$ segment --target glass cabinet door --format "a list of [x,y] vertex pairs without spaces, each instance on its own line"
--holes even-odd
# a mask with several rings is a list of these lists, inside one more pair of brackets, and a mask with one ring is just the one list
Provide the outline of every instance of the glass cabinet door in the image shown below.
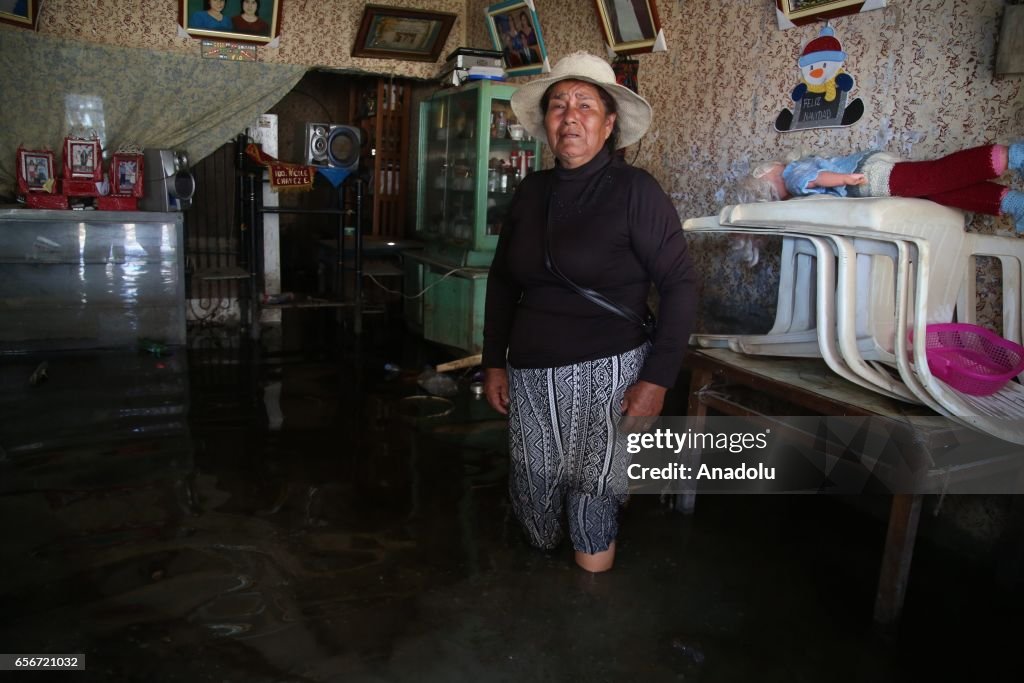
[[474,249],[474,229],[475,197],[478,185],[477,160],[481,143],[478,126],[479,114],[479,99],[476,90],[462,90],[447,98],[449,125],[447,137],[447,171],[448,220],[442,236],[452,241],[462,243]]
[[418,229],[422,232],[452,242],[473,243],[474,194],[476,189],[476,163],[478,142],[476,129],[478,100],[476,91],[466,91],[443,97],[437,97],[425,103],[425,114],[421,123],[425,138],[421,143],[424,170],[420,177],[422,206]]
[[449,221],[448,208],[446,197],[450,180],[448,168],[447,139],[451,124],[447,99],[435,99],[424,103],[421,107],[421,123],[419,190],[419,207],[417,223],[417,231],[426,236],[439,236],[445,233]]
[[537,157],[537,143],[525,133],[525,129],[518,123],[507,99],[494,98],[489,100],[488,135],[486,199],[482,229],[482,236],[497,236],[501,232],[502,223],[516,188],[524,176],[533,170],[539,161]]
[[540,162],[538,142],[529,138],[515,119],[509,102],[515,86],[482,81],[438,93],[421,105],[420,144],[419,211],[417,219],[417,231],[421,237],[445,243],[446,251],[454,257],[454,250],[463,249],[469,254],[465,262],[490,263],[483,252],[494,251],[502,223],[515,189],[525,174],[537,168]]

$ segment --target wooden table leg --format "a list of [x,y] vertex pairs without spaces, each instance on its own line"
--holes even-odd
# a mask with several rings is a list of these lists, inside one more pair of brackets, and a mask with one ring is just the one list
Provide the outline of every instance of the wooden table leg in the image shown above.
[[894,626],[898,621],[902,611],[922,504],[922,496],[918,494],[894,494],[891,506],[887,534],[881,565],[874,612],[874,621],[881,626]]
[[[699,366],[692,371],[688,397],[687,412],[689,427],[697,431],[702,431],[706,423],[707,407],[700,399],[699,392],[712,381],[712,369]],[[676,494],[673,506],[675,510],[684,514],[692,514],[694,510],[696,494],[695,492]],[[685,464],[695,473],[700,463],[700,451],[691,449],[687,455]]]

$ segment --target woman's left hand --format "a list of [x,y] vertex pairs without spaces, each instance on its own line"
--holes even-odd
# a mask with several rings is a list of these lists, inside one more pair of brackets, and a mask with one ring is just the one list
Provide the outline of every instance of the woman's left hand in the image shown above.
[[620,424],[620,429],[627,433],[643,432],[648,430],[661,414],[667,389],[659,385],[644,381],[638,381],[626,390],[621,404],[622,420]]

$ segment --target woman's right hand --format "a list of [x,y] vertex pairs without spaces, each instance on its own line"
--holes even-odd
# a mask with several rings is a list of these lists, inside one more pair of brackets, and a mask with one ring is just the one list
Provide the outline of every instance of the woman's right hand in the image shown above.
[[489,404],[499,413],[503,415],[508,415],[509,397],[509,389],[507,371],[501,368],[486,368],[484,371],[484,392]]

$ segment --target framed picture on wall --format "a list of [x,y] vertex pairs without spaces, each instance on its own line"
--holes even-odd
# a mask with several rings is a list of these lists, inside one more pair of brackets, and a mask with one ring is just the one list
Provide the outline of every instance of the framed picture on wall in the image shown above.
[[0,0],[0,21],[30,29],[35,29],[38,21],[40,0]]
[[279,35],[281,6],[285,0],[179,0],[179,22],[188,34],[194,37],[253,43],[268,43]]
[[490,6],[486,9],[487,25],[495,50],[502,52],[507,75],[512,76],[522,76],[542,73],[550,71],[547,51],[543,39],[539,20],[532,0],[507,0]]
[[619,55],[658,52],[667,50],[655,0],[593,0],[606,43],[611,51]]
[[824,21],[835,17],[863,12],[886,7],[886,0],[775,0],[777,11],[777,20],[780,30],[806,24]]
[[367,5],[364,10],[351,56],[416,61],[436,62],[446,42],[457,15],[452,13],[373,5]]

